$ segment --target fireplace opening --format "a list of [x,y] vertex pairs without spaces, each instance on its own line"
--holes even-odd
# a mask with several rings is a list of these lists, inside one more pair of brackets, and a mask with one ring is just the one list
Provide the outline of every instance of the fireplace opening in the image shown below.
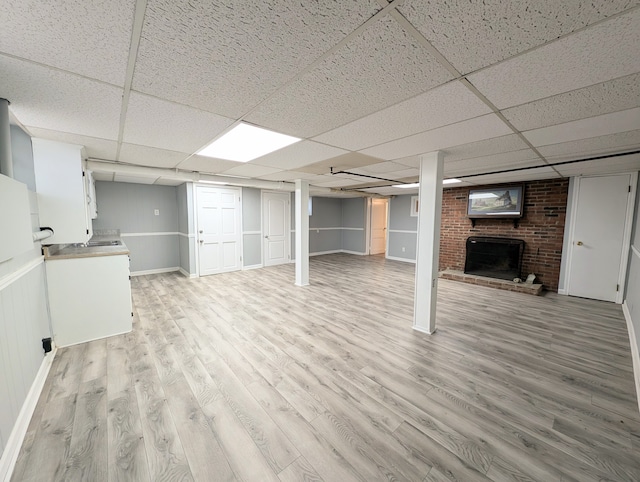
[[508,280],[521,277],[521,271],[522,257],[524,249],[524,240],[508,238],[488,237],[470,236],[466,242],[466,255],[464,272],[470,274]]

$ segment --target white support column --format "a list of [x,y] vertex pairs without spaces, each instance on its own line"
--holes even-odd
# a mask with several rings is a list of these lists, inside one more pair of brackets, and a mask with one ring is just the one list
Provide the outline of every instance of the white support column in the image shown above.
[[415,286],[414,315],[413,329],[430,334],[436,332],[436,307],[439,260],[440,228],[442,204],[443,156],[442,151],[437,151],[420,157],[420,181],[418,207],[418,233]]
[[295,266],[296,277],[295,285],[300,286],[305,286],[309,285],[309,213],[308,209],[309,203],[309,182],[296,179],[295,184]]
[[9,109],[9,101],[0,97],[0,174],[13,178],[13,165],[11,147],[10,122]]

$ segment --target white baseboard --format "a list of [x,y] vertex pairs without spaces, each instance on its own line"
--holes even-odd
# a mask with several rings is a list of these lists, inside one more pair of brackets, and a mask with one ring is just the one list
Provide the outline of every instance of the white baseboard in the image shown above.
[[0,480],[6,482],[10,481],[15,465],[16,461],[30,422],[46,380],[54,358],[58,348],[54,347],[44,358],[23,404],[15,424],[8,439],[0,460]]
[[431,335],[436,332],[436,330],[435,328],[433,332],[430,332],[427,330],[423,328],[413,325],[412,328],[413,330],[426,334]]
[[244,266],[243,265],[242,270],[249,270],[262,268],[264,267],[263,264],[258,264],[254,265]]
[[367,253],[361,252],[352,251],[348,250],[342,250],[339,252],[347,254],[358,255],[362,256],[363,255],[367,255]]
[[180,267],[172,267],[168,268],[163,268],[148,270],[146,270],[131,272],[131,276],[138,276],[156,274],[171,272],[178,271],[180,270]]
[[386,255],[385,257],[390,260],[397,261],[405,262],[409,263],[416,264],[416,260],[406,258],[402,258],[393,256]]
[[557,293],[561,295],[568,295],[568,291],[565,289],[558,289]]
[[317,256],[330,254],[334,254],[344,252],[341,250],[328,250],[330,251],[317,252],[309,253],[309,256]]
[[636,389],[636,395],[638,402],[638,407],[640,412],[640,351],[637,342],[634,325],[633,326],[632,318],[625,300],[622,305],[624,315],[627,325],[632,356],[633,370]]
[[198,277],[196,273],[192,274],[180,267],[178,270],[182,275],[188,278],[196,278]]

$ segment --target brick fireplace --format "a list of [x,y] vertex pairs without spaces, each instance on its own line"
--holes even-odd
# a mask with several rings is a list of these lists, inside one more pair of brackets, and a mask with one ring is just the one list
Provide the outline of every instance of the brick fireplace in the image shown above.
[[516,228],[512,219],[477,219],[474,228],[467,214],[468,187],[444,189],[441,231],[440,256],[440,270],[449,269],[463,271],[465,265],[466,241],[469,236],[482,236],[521,239],[525,242],[522,260],[522,274],[525,278],[530,273],[534,273],[547,290],[557,291],[558,285],[567,204],[568,180],[544,180],[525,182],[524,213]]

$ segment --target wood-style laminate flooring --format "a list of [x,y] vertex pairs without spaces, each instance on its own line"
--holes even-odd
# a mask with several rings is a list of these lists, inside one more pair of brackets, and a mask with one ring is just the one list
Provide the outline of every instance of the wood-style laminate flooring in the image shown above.
[[626,325],[619,305],[549,294],[539,297],[440,280],[438,302],[438,331],[432,337],[412,330],[414,266],[381,258],[338,254],[311,258],[311,287],[295,287],[293,264],[189,279],[175,273],[133,278],[134,332],[59,350],[29,428],[13,476],[14,481],[72,480],[101,481],[354,481],[395,480],[640,481],[640,425]]

